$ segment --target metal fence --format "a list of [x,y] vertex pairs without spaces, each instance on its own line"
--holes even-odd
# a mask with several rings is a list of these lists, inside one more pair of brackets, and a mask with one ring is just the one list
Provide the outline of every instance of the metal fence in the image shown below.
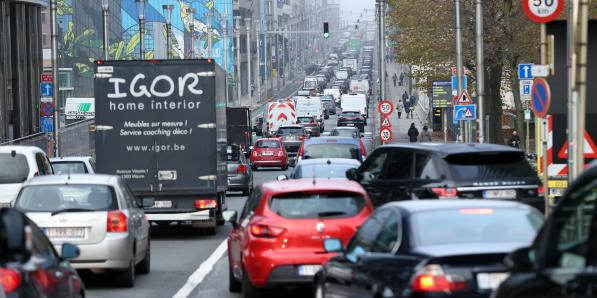
[[[90,130],[90,126],[94,124],[94,120],[83,120],[65,126],[60,130],[61,142],[61,156],[95,156],[95,133]],[[2,143],[0,145],[12,145],[35,146],[40,148],[47,153],[51,150],[51,134],[41,133],[37,133],[32,135]]]

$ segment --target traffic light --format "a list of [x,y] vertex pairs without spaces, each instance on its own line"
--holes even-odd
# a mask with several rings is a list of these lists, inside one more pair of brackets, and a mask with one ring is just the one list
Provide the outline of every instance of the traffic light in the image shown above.
[[328,38],[329,36],[329,27],[328,22],[324,22],[323,25],[323,36],[324,38]]

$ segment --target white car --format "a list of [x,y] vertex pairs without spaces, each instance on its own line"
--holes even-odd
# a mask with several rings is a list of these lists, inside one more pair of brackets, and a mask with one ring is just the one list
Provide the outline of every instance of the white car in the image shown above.
[[53,169],[45,152],[38,147],[30,146],[0,146],[0,208],[5,208],[10,207],[12,202],[16,197],[23,183],[34,176],[41,176],[54,174]]
[[90,156],[81,156],[79,157],[58,157],[50,158],[51,163],[55,174],[95,174],[95,159]]
[[70,261],[75,269],[87,269],[93,272],[104,272],[108,270],[115,270],[109,277],[114,277],[119,284],[126,287],[133,287],[136,273],[149,274],[151,257],[150,242],[150,226],[142,207],[153,207],[152,199],[145,199],[143,203],[137,201],[133,194],[120,177],[111,175],[74,174],[76,175],[56,175],[33,178],[24,184],[13,206],[23,212],[40,227],[59,252],[63,243],[72,243],[80,248],[80,256]]

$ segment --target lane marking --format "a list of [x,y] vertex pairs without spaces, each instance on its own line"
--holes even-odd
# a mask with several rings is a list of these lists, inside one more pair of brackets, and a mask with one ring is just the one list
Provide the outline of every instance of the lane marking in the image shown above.
[[189,296],[195,289],[207,276],[213,269],[215,265],[223,256],[227,250],[227,239],[225,239],[216,249],[209,257],[209,258],[202,263],[194,273],[190,275],[186,282],[183,286],[172,298],[185,298]]

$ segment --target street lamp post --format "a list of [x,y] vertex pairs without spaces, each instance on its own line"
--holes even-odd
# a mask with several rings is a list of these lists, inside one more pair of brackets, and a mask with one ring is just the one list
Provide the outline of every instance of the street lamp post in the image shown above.
[[255,25],[257,38],[257,62],[258,60],[257,67],[258,67],[257,76],[256,83],[257,81],[257,101],[258,103],[261,99],[261,86],[262,80],[261,65],[261,45],[260,43],[262,42],[259,31],[260,25],[260,20],[256,19],[258,20],[253,20],[255,21]]
[[139,25],[140,48],[140,56],[141,60],[145,60],[145,10],[146,0],[135,0],[137,6]]
[[166,56],[167,60],[172,58],[172,49],[171,34],[171,30],[172,12],[174,8],[174,5],[163,5],[162,7],[163,9],[166,22],[166,51],[167,51]]
[[234,27],[234,35],[236,38],[236,44],[235,48],[236,52],[237,67],[236,68],[236,78],[235,83],[236,81],[237,94],[238,102],[239,106],[242,106],[241,97],[241,76],[240,43],[240,20],[241,20],[240,16],[235,16],[234,19],[235,22]]
[[108,19],[109,5],[108,0],[101,0],[101,6],[103,18],[103,42],[104,56],[104,60],[108,60],[109,58],[109,48],[108,27]]
[[251,65],[252,61],[251,56],[251,25],[252,19],[250,18],[245,18],[246,28],[246,42],[247,64],[247,82],[249,98],[251,98],[250,99],[248,104],[250,108],[252,105],[252,98],[253,98],[251,93],[252,87],[252,71]]
[[57,0],[50,0],[50,7],[51,38],[52,56],[51,58],[52,62],[52,83],[55,89],[52,100],[54,105],[54,129],[53,133],[54,145],[54,149],[53,156],[55,157],[60,156],[60,144],[61,146],[60,137],[60,102],[58,98],[58,68],[57,37],[57,24],[56,20],[57,14]]
[[188,8],[187,12],[188,12],[191,18],[191,20],[189,24],[189,30],[191,34],[191,41],[190,54],[190,58],[193,59],[195,58],[195,31],[194,20],[195,22],[194,16],[196,12],[196,9],[192,8]]

